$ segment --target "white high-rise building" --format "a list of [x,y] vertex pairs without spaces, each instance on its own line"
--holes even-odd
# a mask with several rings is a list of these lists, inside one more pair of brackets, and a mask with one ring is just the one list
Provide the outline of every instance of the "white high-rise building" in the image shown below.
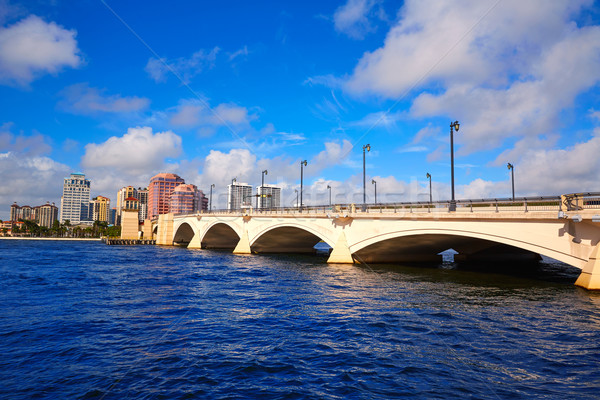
[[227,209],[231,211],[232,210],[237,210],[242,208],[251,207],[252,201],[252,186],[245,183],[240,183],[234,182],[228,186],[228,202]]
[[83,223],[92,223],[89,217],[90,195],[90,182],[83,173],[73,173],[68,177],[64,178],[63,193],[61,198],[60,219],[62,224],[68,219],[72,225],[77,225]]
[[281,201],[281,188],[274,185],[269,184],[265,184],[262,186],[257,186],[258,200],[258,209],[269,209],[276,208],[280,207]]

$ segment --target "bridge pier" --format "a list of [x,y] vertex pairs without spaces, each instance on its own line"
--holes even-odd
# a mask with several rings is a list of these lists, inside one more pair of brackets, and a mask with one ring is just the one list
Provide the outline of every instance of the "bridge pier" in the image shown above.
[[594,247],[594,249],[590,255],[589,259],[575,283],[576,286],[579,286],[589,290],[600,290],[600,243]]
[[244,230],[243,234],[238,243],[233,251],[233,254],[251,254],[251,250],[249,240],[249,236],[247,230]]
[[201,239],[199,233],[196,232],[187,247],[189,249],[201,249]]
[[352,264],[355,262],[348,246],[346,237],[344,232],[341,233],[326,263]]

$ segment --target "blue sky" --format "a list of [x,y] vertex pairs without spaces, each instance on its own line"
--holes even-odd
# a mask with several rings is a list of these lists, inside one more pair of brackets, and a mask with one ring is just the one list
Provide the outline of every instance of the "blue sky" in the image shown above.
[[455,136],[456,198],[510,197],[510,176],[505,163],[514,163],[516,196],[546,195],[585,191],[600,191],[600,6],[595,1],[384,1],[370,0],[287,2],[254,2],[50,1],[0,2],[0,219],[8,219],[10,203],[36,205],[60,201],[62,178],[79,170],[92,180],[92,194],[116,199],[116,191],[125,185],[146,186],[152,174],[172,171],[206,192],[215,183],[215,206],[225,206],[226,185],[233,179],[259,185],[262,169],[270,171],[265,181],[283,186],[285,204],[292,204],[300,181],[300,160],[309,160],[305,172],[305,203],[326,204],[328,183],[336,202],[362,202],[362,146],[368,143],[373,147],[367,157],[368,201],[373,201],[372,178],[377,181],[378,201],[423,201],[428,199],[427,171],[432,174],[434,199],[450,198],[449,123],[458,119],[462,126]]

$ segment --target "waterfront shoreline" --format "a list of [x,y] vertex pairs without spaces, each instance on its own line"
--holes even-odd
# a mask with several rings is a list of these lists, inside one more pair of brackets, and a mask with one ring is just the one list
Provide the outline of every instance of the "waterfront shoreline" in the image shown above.
[[4,239],[7,240],[32,240],[53,241],[101,241],[101,238],[64,238],[42,237],[4,237],[0,236],[0,240]]

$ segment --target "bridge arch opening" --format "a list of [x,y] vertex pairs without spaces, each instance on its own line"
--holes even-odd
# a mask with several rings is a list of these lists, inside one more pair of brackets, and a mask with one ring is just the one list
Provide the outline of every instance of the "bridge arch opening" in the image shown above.
[[[259,236],[251,245],[251,251],[258,253],[286,253],[313,254],[317,252],[315,246],[321,242],[321,238],[314,234],[306,230],[296,227],[285,226],[281,227],[277,227],[266,232]],[[325,245],[323,249],[329,249]]]
[[187,223],[182,223],[177,230],[174,236],[173,241],[175,245],[186,246],[191,242],[195,234],[193,228]]
[[539,254],[521,248],[483,239],[457,235],[439,234],[422,234],[402,236],[383,240],[360,249],[353,254],[355,258],[362,262],[373,263],[420,262],[443,262],[441,253],[450,250],[454,250],[454,261],[463,263],[476,262],[497,263],[516,262],[535,262],[541,259]]
[[201,248],[206,249],[228,249],[233,250],[240,240],[240,236],[228,225],[224,223],[217,223],[208,229],[201,241]]

